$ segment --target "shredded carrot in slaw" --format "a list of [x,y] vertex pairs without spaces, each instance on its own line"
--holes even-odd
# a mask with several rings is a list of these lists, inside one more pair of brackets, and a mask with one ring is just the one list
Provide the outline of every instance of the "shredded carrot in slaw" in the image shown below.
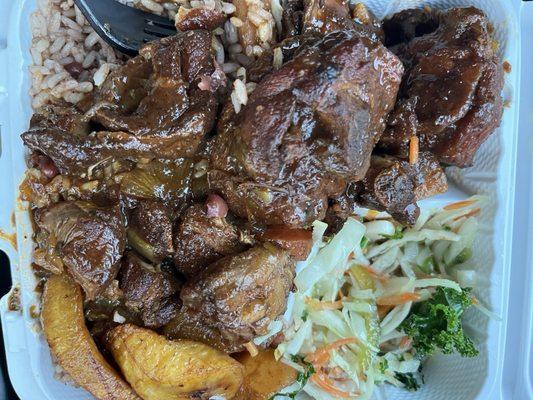
[[420,300],[421,295],[417,293],[403,293],[401,294],[388,296],[380,297],[376,300],[377,305],[386,306],[393,306],[408,303],[408,302]]
[[380,273],[375,270],[371,267],[370,266],[360,265],[360,268],[364,270],[373,278],[380,281],[382,283],[386,282],[389,278],[388,276]]
[[449,204],[443,207],[443,209],[448,211],[450,210],[454,210],[466,207],[475,203],[475,200],[463,200],[465,201],[461,201]]
[[408,336],[405,336],[400,340],[399,344],[400,348],[404,348],[405,349],[411,346],[412,340]]
[[336,388],[333,383],[325,374],[320,373],[316,373],[310,378],[314,383],[322,389],[334,396],[340,398],[348,398],[352,395],[348,392],[346,392]]
[[331,351],[335,350],[345,345],[352,344],[358,344],[359,340],[356,338],[343,338],[345,339],[340,339],[333,342],[318,349],[314,352],[307,355],[306,357],[306,361],[310,362],[317,365],[321,365],[326,363],[329,359]]
[[466,218],[475,216],[479,214],[481,210],[480,208],[476,208],[466,213],[466,214],[455,217],[453,220],[454,221],[460,220],[462,218]]
[[343,305],[343,301],[342,300],[332,301],[322,301],[308,297],[306,297],[305,300],[306,304],[312,309],[316,311],[323,310],[335,310],[342,309]]

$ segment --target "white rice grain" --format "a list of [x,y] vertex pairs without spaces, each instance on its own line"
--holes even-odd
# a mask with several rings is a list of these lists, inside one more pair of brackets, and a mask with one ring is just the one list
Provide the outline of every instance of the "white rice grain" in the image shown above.
[[60,36],[55,39],[50,48],[50,53],[56,53],[61,50],[61,48],[65,45],[66,41],[66,39],[64,36]]
[[228,49],[228,51],[230,54],[234,54],[241,53],[243,49],[241,45],[237,43],[233,43],[235,44],[230,45]]
[[80,25],[79,25],[73,20],[64,16],[61,17],[61,22],[67,27],[76,31],[82,32],[82,29]]
[[43,81],[41,87],[44,89],[48,88],[51,89],[55,88],[60,82],[66,78],[70,75],[66,72],[61,73],[47,76]]
[[278,32],[280,35],[282,31],[282,19],[283,9],[281,5],[279,0],[271,0],[270,4],[271,8],[271,12]]
[[64,71],[64,69],[56,60],[53,66],[53,67],[55,73],[60,73]]
[[44,67],[48,69],[49,70],[55,70],[55,69],[57,62],[53,60],[49,59],[48,59],[44,61]]
[[267,21],[273,20],[272,19],[272,15],[269,11],[264,8],[264,5],[261,1],[261,5],[257,7],[253,7],[252,9],[254,13],[255,13],[264,20]]
[[71,91],[76,88],[78,84],[75,80],[71,79],[62,82],[53,88],[50,92],[52,96],[59,98],[64,94],[67,92]]
[[205,8],[212,10],[215,10],[216,6],[215,0],[204,0]]
[[218,39],[214,36],[212,36],[212,47],[215,52],[215,58],[217,62],[217,63],[221,65],[224,64],[225,59],[224,48],[223,46]]
[[58,59],[58,63],[61,65],[67,65],[75,61],[74,57],[68,56],[67,57]]
[[32,74],[45,75],[46,75],[50,74],[50,70],[47,68],[43,66],[30,66],[29,69]]
[[93,80],[96,86],[101,86],[105,80],[110,71],[110,69],[109,64],[105,63],[100,66],[100,67],[95,73],[93,77]]
[[64,10],[63,14],[62,15],[69,18],[74,18],[75,16],[75,12],[73,8],[69,8],[71,9]]
[[235,57],[235,60],[245,67],[249,65],[252,61],[248,56],[242,53],[238,54],[235,54],[234,59]]
[[98,41],[99,37],[97,33],[98,32],[93,31],[92,33],[87,36],[85,40],[84,45],[87,49],[91,49]]
[[38,8],[41,14],[46,17],[49,16],[50,12],[51,12],[51,8],[49,0],[38,0],[37,3]]
[[273,65],[275,69],[279,69],[282,66],[283,62],[283,54],[281,48],[278,47],[274,49],[273,54]]
[[73,39],[77,41],[82,41],[84,38],[84,36],[82,32],[70,28],[68,29],[67,30],[67,34]]
[[92,83],[90,82],[80,82],[76,88],[77,93],[78,92],[85,93],[90,93],[93,89],[94,87]]
[[48,30],[46,21],[43,15],[34,13],[30,17],[30,22],[32,29],[32,34],[34,38],[47,36]]
[[80,9],[76,6],[74,7],[75,11],[75,19],[77,23],[80,27],[83,27],[85,24],[86,23],[85,18],[83,14]]
[[60,56],[62,57],[66,57],[70,55],[74,46],[74,41],[70,40],[63,46],[63,47],[60,52]]
[[71,8],[73,4],[73,1],[72,4],[69,4],[69,0],[65,1],[63,1],[60,5],[60,7],[64,12]]
[[267,21],[258,14],[256,10],[252,11],[253,10],[250,10],[247,15],[248,19],[251,23],[257,27],[259,26],[266,21]]
[[230,21],[226,21],[224,25],[224,30],[226,34],[227,39],[230,44],[234,44],[238,42],[238,34],[236,26],[232,23],[230,18]]
[[247,95],[251,94],[256,88],[257,87],[257,83],[254,82],[250,82],[245,84],[246,88]]
[[232,17],[231,16],[230,21],[234,26],[238,28],[243,26],[243,21],[237,17]]
[[204,6],[204,2],[201,0],[191,0],[190,3],[191,7],[194,8],[203,8]]
[[164,3],[163,6],[165,10],[173,12],[177,12],[179,8],[178,4],[170,3],[166,2],[168,3]]
[[74,59],[76,62],[81,64],[83,62],[85,55],[85,53],[80,50],[81,49],[75,48],[73,50],[73,55]]
[[114,63],[118,60],[117,59],[114,49],[112,47],[102,40],[100,40],[100,44],[102,48],[102,51],[105,56],[108,63]]
[[[235,98],[239,104],[244,105],[246,105],[248,101],[247,89],[245,83],[240,79],[236,79],[234,82],[234,88]],[[236,109],[236,112],[240,112],[238,111]]]
[[237,71],[236,73],[236,77],[244,82],[246,81],[246,75],[247,77],[246,70],[244,67],[240,67]]
[[257,57],[261,56],[263,54],[264,50],[261,46],[257,45],[256,45],[254,46],[253,47],[252,54]]
[[82,67],[85,69],[89,68],[95,61],[96,60],[97,52],[93,50],[94,51],[91,51],[87,54],[82,63]]
[[270,23],[265,22],[260,25],[257,30],[259,38],[262,42],[270,42],[273,36],[272,28],[270,24]]
[[240,66],[239,64],[232,62],[228,62],[221,65],[223,72],[227,74],[235,72]]
[[50,96],[48,92],[41,92],[36,95],[35,96],[32,101],[32,107],[35,109],[41,108],[43,106],[50,100]]
[[244,52],[245,52],[245,53],[248,57],[252,57],[253,55],[253,46],[251,45],[247,45]]
[[228,14],[226,15],[233,14],[236,10],[236,6],[231,3],[226,2],[222,2],[222,9],[223,13]]
[[162,14],[164,10],[164,7],[160,4],[152,0],[141,0],[141,4],[149,10],[155,12],[153,13]]
[[43,65],[43,60],[42,53],[46,50],[47,50],[50,44],[48,40],[44,39],[42,39],[35,43],[35,44],[30,50],[34,64],[37,65]]
[[234,109],[237,114],[239,113],[241,109],[241,105],[238,99],[235,91],[232,91],[231,95],[230,96]]
[[52,13],[52,14],[50,22],[49,27],[50,32],[59,32],[61,28],[61,15],[59,11],[56,11]]
[[113,315],[113,321],[117,323],[122,324],[126,322],[126,318],[117,312],[115,310],[115,313]]
[[67,93],[63,96],[64,100],[70,103],[75,104],[82,100],[84,96],[84,94],[82,93],[71,92]]

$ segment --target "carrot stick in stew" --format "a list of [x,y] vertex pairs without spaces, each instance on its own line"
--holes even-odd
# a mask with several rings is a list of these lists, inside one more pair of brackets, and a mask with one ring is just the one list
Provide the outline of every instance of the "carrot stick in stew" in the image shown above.
[[413,136],[410,138],[409,145],[409,164],[413,165],[417,163],[418,162],[419,152],[419,140],[417,136]]

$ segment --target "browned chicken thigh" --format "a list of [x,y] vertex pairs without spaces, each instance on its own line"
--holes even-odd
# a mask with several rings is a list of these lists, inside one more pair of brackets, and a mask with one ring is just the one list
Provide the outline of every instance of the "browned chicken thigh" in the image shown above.
[[364,207],[380,211],[386,211],[396,220],[405,225],[411,225],[415,223],[419,215],[419,209],[416,202],[423,199],[437,194],[444,193],[447,189],[447,181],[445,173],[434,155],[428,152],[421,152],[416,163],[411,164],[407,160],[387,155],[372,155],[370,168],[362,181],[350,183],[343,194],[331,200],[331,205],[326,216],[326,220],[332,231],[338,231],[348,216],[354,215],[356,207]]
[[379,144],[381,150],[406,157],[411,136],[419,137],[421,149],[433,151],[443,163],[464,167],[471,165],[478,148],[499,125],[503,109],[502,91],[503,85],[503,71],[500,60],[496,52],[489,23],[483,12],[475,8],[453,8],[445,11],[433,10],[407,10],[399,13],[384,22],[387,43],[406,65],[406,75],[401,88],[397,105],[389,120],[388,127]]
[[36,261],[39,265],[56,273],[66,270],[84,290],[88,299],[93,299],[105,289],[117,275],[120,265],[120,261],[126,245],[126,233],[123,219],[118,207],[97,207],[93,203],[81,202],[63,202],[35,211],[35,220],[37,225],[45,235],[43,246],[36,253]]
[[287,252],[270,244],[256,246],[239,254],[223,258],[211,265],[204,271],[185,284],[181,294],[183,306],[177,319],[166,328],[167,335],[178,338],[192,338],[201,340],[228,353],[244,350],[244,344],[256,337],[267,333],[269,324],[285,311],[287,298],[294,275],[294,262]]
[[303,20],[303,33],[315,32],[324,35],[328,33],[340,30],[346,30],[357,31],[359,35],[364,36],[376,41],[383,41],[384,35],[380,22],[366,6],[362,3],[352,4],[348,1],[342,0],[307,0]]
[[232,255],[245,249],[245,239],[243,233],[237,227],[232,224],[224,217],[208,217],[204,204],[194,204],[185,211],[181,218],[177,229],[174,236],[174,240],[176,251],[174,257],[174,263],[179,272],[188,277],[194,277],[210,264],[227,255]]
[[145,262],[133,252],[127,252],[124,258],[123,265],[120,271],[120,287],[123,292],[125,305],[138,314],[144,326],[152,328],[157,328],[166,324],[176,315],[179,308],[179,299],[178,295],[180,287],[179,283],[174,276],[167,272],[159,270],[157,267]]
[[328,197],[341,193],[348,181],[356,181],[363,178],[369,165],[371,152],[383,130],[387,114],[393,107],[403,71],[400,61],[380,44],[351,31],[338,31],[327,35],[314,44],[300,51],[295,58],[265,77],[251,95],[245,108],[236,115],[231,105],[227,105],[221,117],[212,155],[209,182],[212,188],[222,194],[235,214],[259,223],[302,226],[324,217]]
[[186,32],[148,44],[141,50],[140,55],[127,62],[124,66],[113,72],[93,98],[85,101],[80,107],[85,111],[84,120],[91,123],[95,130],[82,135],[74,135],[69,124],[57,124],[51,119],[37,119],[33,127],[21,137],[30,149],[42,152],[53,160],[62,174],[85,174],[88,168],[100,163],[109,163],[118,159],[162,158],[169,159],[192,156],[213,126],[217,109],[217,101],[213,92],[224,81],[211,79],[215,86],[203,90],[198,86],[202,79],[218,75],[211,51],[211,37],[208,31],[199,30]]
[[172,221],[169,212],[162,203],[152,201],[142,201],[138,205],[132,212],[127,231],[128,242],[136,251],[147,259],[154,263],[159,263],[166,257],[170,255],[174,252],[172,237]]

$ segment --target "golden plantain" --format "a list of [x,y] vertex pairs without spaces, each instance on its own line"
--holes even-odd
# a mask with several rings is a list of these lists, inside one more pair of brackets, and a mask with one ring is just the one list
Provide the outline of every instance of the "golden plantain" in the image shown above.
[[43,294],[41,319],[45,336],[50,347],[51,351],[57,362],[69,375],[75,383],[93,394],[98,400],[140,400],[133,390],[107,362],[99,351],[87,329],[85,323],[83,309],[83,299],[81,289],[72,279],[65,275],[53,275],[47,280]]
[[172,341],[152,331],[129,324],[117,326],[107,334],[108,346],[126,379],[144,400],[171,400],[208,399],[213,396],[221,396],[229,400],[233,398],[241,385],[243,378],[243,367],[235,360],[222,352],[201,343],[188,340],[180,340]]
[[240,353],[235,358],[244,365],[245,369],[243,385],[234,400],[267,400],[273,395],[294,382],[297,374],[295,370],[282,362],[274,360],[274,350],[260,350],[257,356],[253,357],[247,352]]

